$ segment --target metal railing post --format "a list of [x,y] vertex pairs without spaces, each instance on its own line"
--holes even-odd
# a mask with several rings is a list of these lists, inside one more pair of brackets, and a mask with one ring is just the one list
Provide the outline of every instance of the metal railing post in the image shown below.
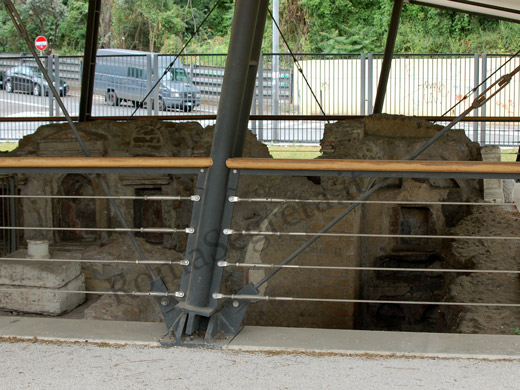
[[[54,83],[55,79],[54,68],[53,59],[54,61],[54,55],[48,55],[47,58],[47,70],[49,74],[51,82]],[[54,113],[53,104],[53,96],[51,92],[49,90],[48,101],[48,107],[49,117],[52,117]],[[45,89],[42,81],[42,86],[41,91],[42,99],[45,99]]]
[[373,54],[369,52],[368,57],[368,84],[367,89],[368,111],[368,115],[371,115],[373,112],[373,58]]
[[[147,91],[150,91],[153,85],[152,78],[152,61],[151,54],[147,54],[146,56],[147,76]],[[152,114],[152,108],[151,104],[152,98],[151,96],[148,96],[146,100],[147,111],[147,115],[151,116]]]
[[[55,77],[53,78],[59,93],[61,87],[60,74],[59,60],[59,56],[58,55],[54,55],[54,73]],[[55,116],[59,116],[60,114],[60,108],[57,104],[55,107]],[[49,93],[51,95],[50,90]]]
[[[271,99],[272,103],[271,114],[274,115],[279,115],[279,56],[276,52],[271,55]],[[279,124],[278,120],[271,120],[272,141],[274,142],[279,141],[280,137],[279,130]]]
[[[485,81],[487,76],[487,54],[481,54],[482,68],[482,79],[484,81],[481,87],[481,91],[480,92],[484,91],[487,87],[487,82]],[[480,144],[485,145],[487,141],[487,133],[486,135],[487,125],[485,121],[480,124]],[[480,115],[482,116],[486,116],[486,105],[482,105]],[[476,115],[478,115],[478,110],[476,110]]]
[[[474,54],[474,87],[476,88],[480,83],[480,58],[479,54]],[[475,142],[479,142],[479,123],[474,121],[473,126],[473,141]],[[476,109],[473,115],[474,116],[478,116],[478,112]]]
[[[253,88],[253,92],[251,108],[250,113],[251,115],[255,115],[257,112],[257,95],[258,91],[257,84],[257,74],[255,74],[255,79]],[[253,134],[257,135],[257,122],[255,121],[251,121],[251,130]]]
[[363,52],[360,57],[360,111],[360,115],[365,115],[366,109],[365,101],[366,97],[365,98],[366,92],[366,56]]
[[[158,65],[159,61],[159,57],[157,54],[153,54],[152,57],[153,70],[152,77],[152,85],[155,85],[157,81],[158,81],[160,76],[159,73],[159,69]],[[153,109],[153,115],[157,116],[159,112],[159,98],[158,89],[160,88],[159,86],[155,88],[154,89],[152,93]]]
[[[258,66],[258,114],[263,116],[264,112],[264,62],[263,57],[264,59],[263,53],[260,53],[259,61]],[[257,132],[257,136],[259,141],[264,141],[264,131],[263,133],[264,125],[264,121],[259,121],[259,124]]]

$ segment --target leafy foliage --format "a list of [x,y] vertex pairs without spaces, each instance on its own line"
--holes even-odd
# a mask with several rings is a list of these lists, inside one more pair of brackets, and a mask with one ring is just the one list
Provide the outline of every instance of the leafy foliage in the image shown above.
[[[388,26],[393,4],[393,0],[280,0],[280,29],[294,52],[320,52],[379,53],[384,50]],[[99,47],[117,47],[149,51],[176,52],[198,28],[217,0],[103,0],[100,20]],[[432,8],[405,4],[403,10],[395,52],[406,53],[469,53],[474,52],[511,53],[520,49],[520,24],[516,24]],[[12,0],[26,25],[30,36],[45,35],[49,41],[48,52],[55,51],[64,54],[80,53],[83,49],[89,0]],[[222,0],[187,51],[193,53],[222,53],[227,51],[234,8],[234,0]],[[20,38],[4,7],[0,6],[0,51],[27,51],[25,42]],[[263,46],[264,51],[271,51],[272,24],[268,19]],[[281,51],[287,50],[281,45]]]

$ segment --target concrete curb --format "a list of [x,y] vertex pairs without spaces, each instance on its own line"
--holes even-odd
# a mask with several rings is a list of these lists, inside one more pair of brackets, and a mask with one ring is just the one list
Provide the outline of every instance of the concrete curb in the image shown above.
[[[249,326],[244,328],[233,340],[215,347],[230,351],[243,352],[258,352],[276,355],[293,354],[301,354],[317,356],[360,356],[390,358],[422,358],[506,360],[520,360],[520,336],[394,332],[347,330],[264,327]],[[163,323],[130,322],[10,316],[0,316],[0,340],[9,341],[29,341],[59,343],[77,343],[100,344],[104,346],[134,346],[161,347],[160,341],[164,339],[167,333]]]

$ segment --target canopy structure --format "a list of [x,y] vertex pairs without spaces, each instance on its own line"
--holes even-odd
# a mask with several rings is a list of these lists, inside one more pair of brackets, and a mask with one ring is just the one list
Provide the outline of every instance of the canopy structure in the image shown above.
[[408,0],[409,3],[434,7],[455,11],[468,13],[520,23],[520,1],[516,0]]

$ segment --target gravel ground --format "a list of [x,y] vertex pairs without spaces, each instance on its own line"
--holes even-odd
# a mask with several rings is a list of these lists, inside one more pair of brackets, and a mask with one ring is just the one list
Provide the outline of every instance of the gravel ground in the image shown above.
[[0,389],[141,389],[145,387],[159,389],[320,389],[398,389],[402,388],[439,389],[519,389],[518,376],[519,360],[499,361],[468,359],[390,358],[369,356],[363,357],[315,355],[310,354],[250,353],[215,350],[206,350],[182,348],[120,347],[79,344],[55,344],[24,342],[0,342],[2,377]]

